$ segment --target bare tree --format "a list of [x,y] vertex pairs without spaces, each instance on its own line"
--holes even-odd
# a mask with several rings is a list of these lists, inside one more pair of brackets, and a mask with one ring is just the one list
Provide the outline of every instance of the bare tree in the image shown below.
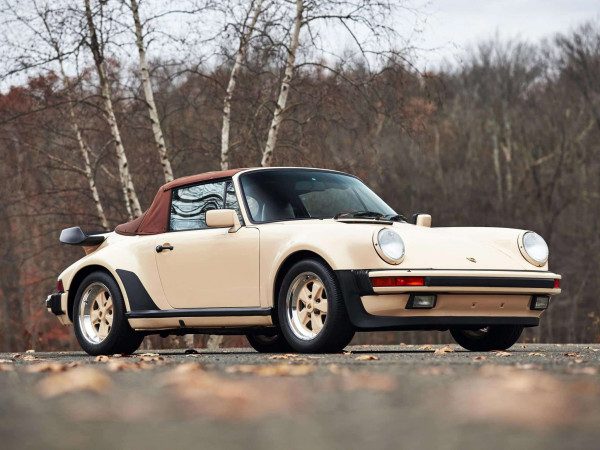
[[[319,26],[338,30],[340,34],[345,35],[356,48],[360,57],[367,66],[374,60],[383,68],[389,63],[398,60],[407,63],[403,50],[394,48],[401,37],[394,26],[394,14],[402,7],[404,2],[389,0],[341,0],[333,2],[318,0],[295,0],[294,16],[289,32],[289,42],[281,45],[285,48],[286,58],[279,93],[268,132],[268,136],[262,153],[261,166],[271,166],[279,132],[285,117],[289,93],[294,73],[300,65],[315,66],[336,73],[340,72],[333,67],[337,64],[326,61],[331,58],[340,61],[346,58],[334,54],[322,41]],[[304,61],[298,65],[298,53],[301,42],[301,31],[306,28],[306,46],[318,54],[318,62]]]
[[166,182],[173,180],[173,170],[168,155],[164,137],[152,88],[148,64],[146,56],[146,49],[144,41],[144,32],[139,13],[139,5],[137,0],[130,0],[130,7],[133,17],[137,49],[139,54],[139,65],[142,85],[149,117],[155,142],[157,148],[164,177]]
[[230,75],[223,104],[223,113],[221,137],[221,169],[226,171],[229,167],[230,135],[231,113],[231,102],[236,86],[238,73],[242,66],[249,42],[255,29],[258,18],[262,11],[263,0],[252,0],[241,29],[238,49],[236,53],[234,63]]
[[70,124],[76,139],[84,164],[83,172],[87,180],[102,228],[105,230],[109,230],[109,224],[100,198],[93,171],[90,158],[91,151],[83,135],[77,119],[74,106],[75,102],[72,94],[73,88],[65,70],[63,54],[60,47],[60,41],[53,36],[52,29],[48,22],[46,14],[42,14],[41,17],[50,42],[55,51],[62,81],[65,87],[68,101],[68,109]]
[[296,6],[292,32],[289,46],[287,50],[287,57],[284,72],[284,76],[281,83],[279,94],[273,115],[261,161],[261,166],[270,166],[272,161],[274,151],[277,141],[279,131],[283,118],[284,111],[286,107],[290,86],[294,71],[296,62],[296,57],[300,41],[300,32],[303,25],[304,4],[304,0],[296,0]]
[[562,57],[559,63],[564,69],[566,73],[574,82],[577,88],[581,93],[594,115],[598,127],[600,130],[600,88],[598,83],[597,74],[600,69],[600,60],[597,55],[600,50],[600,33],[594,23],[589,22],[583,25],[574,31],[568,36],[562,35],[557,36],[556,43],[562,51]]
[[[140,203],[137,196],[131,175],[127,158],[121,137],[120,131],[114,111],[111,95],[111,87],[107,76],[103,51],[103,47],[99,40],[94,22],[94,14],[90,4],[90,0],[84,0],[85,10],[85,15],[88,31],[88,37],[87,44],[92,54],[100,85],[101,95],[103,101],[105,117],[108,124],[114,141],[119,170],[119,176],[126,205],[128,214],[130,218],[137,217],[142,214]],[[100,5],[100,14],[102,11],[102,5]]]
[[[49,47],[49,53],[37,54],[34,60],[20,69],[27,70],[32,64],[39,68],[46,66],[48,69],[54,61],[56,62],[67,99],[67,105],[69,122],[83,161],[83,170],[75,165],[69,164],[75,171],[84,175],[87,181],[100,223],[103,229],[108,230],[109,224],[100,197],[96,183],[91,161],[91,150],[82,133],[75,110],[76,101],[73,94],[73,86],[65,70],[65,61],[66,53],[75,51],[75,49],[63,50],[65,35],[65,10],[53,9],[47,4],[40,4],[36,1],[32,1],[31,7],[33,12],[32,16],[20,12],[17,5],[5,0],[2,9],[10,18],[32,32],[34,41],[39,45],[45,45]],[[52,159],[59,159],[54,155],[47,155]]]

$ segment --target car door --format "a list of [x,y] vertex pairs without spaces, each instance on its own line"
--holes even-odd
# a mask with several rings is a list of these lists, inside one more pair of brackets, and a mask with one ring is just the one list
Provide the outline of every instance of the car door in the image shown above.
[[170,210],[169,231],[157,237],[156,243],[157,248],[156,259],[161,282],[168,302],[174,308],[256,307],[260,306],[259,295],[259,229],[244,226],[234,233],[229,233],[227,228],[208,228],[205,219],[207,210],[224,208],[235,209],[242,220],[237,199],[231,179],[224,181],[215,181],[173,189]]

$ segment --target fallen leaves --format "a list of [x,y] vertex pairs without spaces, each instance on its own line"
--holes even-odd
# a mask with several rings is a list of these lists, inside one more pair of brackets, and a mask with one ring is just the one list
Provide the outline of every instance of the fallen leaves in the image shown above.
[[355,358],[355,360],[360,361],[366,361],[377,360],[381,359],[377,356],[373,355],[360,355]]
[[148,362],[157,362],[161,363],[164,362],[164,357],[163,357],[156,353],[145,353],[140,355],[136,355],[141,361]]
[[295,383],[283,382],[279,380],[273,380],[267,381],[263,379],[233,380],[204,371],[199,365],[191,365],[183,364],[159,377],[160,383],[171,388],[175,394],[184,402],[187,410],[194,415],[200,414],[219,419],[249,419],[288,412],[295,411],[301,406],[303,397]]
[[97,393],[101,393],[105,391],[110,387],[112,383],[109,377],[100,370],[89,367],[77,367],[69,370],[50,375],[41,380],[37,385],[37,390],[42,397],[49,398],[69,393],[86,391]]
[[75,362],[68,363],[66,364],[54,362],[43,362],[27,366],[25,371],[29,373],[55,372],[63,372],[67,370],[71,369],[79,365]]
[[105,355],[100,355],[95,358],[96,362],[106,363],[106,369],[112,372],[148,370],[165,363],[165,359],[157,353],[143,353],[145,354],[134,355],[126,358],[119,354],[110,357]]
[[451,406],[462,420],[502,423],[529,428],[547,428],[572,423],[578,420],[582,413],[579,406],[591,395],[598,394],[598,386],[563,382],[559,378],[531,367],[522,366],[518,368],[495,365],[486,365],[481,367],[475,377],[468,377],[450,388]]
[[273,355],[268,358],[271,360],[286,360],[301,361],[305,361],[308,359],[307,358],[298,354],[290,353],[286,354],[279,354]]
[[529,363],[517,363],[515,367],[522,370],[542,370],[542,367],[538,365]]
[[566,371],[571,374],[582,375],[597,375],[599,372],[597,368],[593,367],[573,367],[575,368],[570,368]]
[[200,364],[196,363],[184,363],[177,365],[171,372],[171,374],[177,374],[190,373],[202,371],[204,370],[202,366]]
[[281,364],[265,365],[239,365],[228,367],[226,370],[227,373],[236,373],[257,375],[263,377],[274,377],[297,376],[304,376],[312,373],[316,370],[314,366],[306,364],[291,364],[279,363]]
[[129,361],[117,360],[113,360],[106,363],[106,369],[112,372],[134,371],[138,371],[147,369],[152,368],[152,366],[138,361]]
[[505,351],[495,351],[492,353],[496,356],[501,357],[507,357],[512,356],[512,353]]
[[529,356],[544,357],[545,355],[544,353],[536,352],[529,352],[528,355]]
[[455,351],[454,350],[452,347],[448,346],[444,346],[435,350],[434,353],[436,355],[443,355],[447,353],[451,353]]
[[330,372],[335,375],[346,375],[350,373],[350,369],[347,367],[343,367],[336,364],[329,364],[327,367]]
[[364,372],[348,372],[339,377],[336,381],[340,381],[338,386],[343,390],[348,391],[358,391],[362,390],[375,391],[392,391],[396,389],[397,385],[396,379],[391,376],[383,374]]
[[419,375],[430,376],[449,375],[455,373],[450,367],[440,366],[429,366],[425,367],[419,369],[418,371]]

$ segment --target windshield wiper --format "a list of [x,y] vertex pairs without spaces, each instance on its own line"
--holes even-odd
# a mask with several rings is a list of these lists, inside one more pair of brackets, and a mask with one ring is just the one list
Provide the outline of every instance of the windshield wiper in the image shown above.
[[404,222],[408,222],[408,220],[404,215],[400,214],[391,214],[382,216],[384,218],[391,221]]
[[352,212],[341,212],[335,215],[333,219],[348,218],[367,218],[380,219],[386,217],[382,214],[377,212],[369,211],[354,211]]
[[335,215],[333,219],[348,218],[362,218],[369,219],[393,221],[400,222],[409,222],[403,215],[399,214],[383,214],[378,212],[370,211],[354,211],[352,212],[342,212]]

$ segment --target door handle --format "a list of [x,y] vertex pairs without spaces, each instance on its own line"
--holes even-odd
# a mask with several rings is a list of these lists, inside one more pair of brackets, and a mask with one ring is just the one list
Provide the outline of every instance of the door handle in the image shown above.
[[165,250],[174,250],[174,248],[172,245],[168,244],[165,244],[161,245],[157,245],[155,249],[157,253],[160,253]]

